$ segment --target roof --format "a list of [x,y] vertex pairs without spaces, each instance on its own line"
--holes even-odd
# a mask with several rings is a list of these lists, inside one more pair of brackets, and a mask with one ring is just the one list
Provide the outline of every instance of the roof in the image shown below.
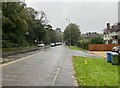
[[120,21],[116,23],[111,26],[110,25],[110,29],[109,31],[106,27],[103,31],[104,31],[104,34],[109,34],[107,33],[112,32],[116,31],[114,32],[120,31]]

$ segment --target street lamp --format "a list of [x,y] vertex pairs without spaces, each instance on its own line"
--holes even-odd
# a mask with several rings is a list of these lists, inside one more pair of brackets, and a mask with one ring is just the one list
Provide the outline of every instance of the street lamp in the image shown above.
[[[69,29],[69,33],[70,43],[70,47],[71,45],[71,36],[70,31]],[[70,18],[66,18],[66,21],[67,19],[70,25]]]
[[70,18],[66,18],[66,21],[67,19],[70,25]]

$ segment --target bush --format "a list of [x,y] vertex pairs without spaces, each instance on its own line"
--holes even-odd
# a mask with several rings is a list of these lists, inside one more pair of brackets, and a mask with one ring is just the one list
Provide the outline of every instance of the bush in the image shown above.
[[90,41],[91,44],[104,44],[104,41],[102,37],[98,36],[97,37],[93,37]]
[[77,46],[80,47],[84,49],[88,49],[88,47],[90,43],[91,42],[87,41],[82,40],[77,42]]
[[7,40],[3,40],[2,43],[2,48],[7,48],[14,47],[16,45]]
[[9,48],[18,47],[22,47],[20,46],[24,47],[28,46],[28,43],[23,39],[22,39],[17,42],[15,42],[7,40],[2,40],[2,48]]

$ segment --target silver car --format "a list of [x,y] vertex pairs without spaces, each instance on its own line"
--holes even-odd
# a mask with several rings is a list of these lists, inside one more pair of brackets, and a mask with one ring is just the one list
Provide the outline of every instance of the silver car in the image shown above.
[[42,43],[37,45],[39,46],[37,47],[42,47],[46,46]]
[[120,46],[115,46],[114,48],[113,46],[112,52],[114,52],[119,53],[120,51]]
[[55,43],[52,43],[50,44],[52,48],[53,47],[55,46]]

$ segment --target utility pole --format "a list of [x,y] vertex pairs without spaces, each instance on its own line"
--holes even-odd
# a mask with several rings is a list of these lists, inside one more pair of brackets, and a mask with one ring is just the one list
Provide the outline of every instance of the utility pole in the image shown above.
[[[70,45],[71,47],[71,33],[69,29],[69,33]],[[70,18],[66,18],[66,20],[68,20],[70,26]]]

